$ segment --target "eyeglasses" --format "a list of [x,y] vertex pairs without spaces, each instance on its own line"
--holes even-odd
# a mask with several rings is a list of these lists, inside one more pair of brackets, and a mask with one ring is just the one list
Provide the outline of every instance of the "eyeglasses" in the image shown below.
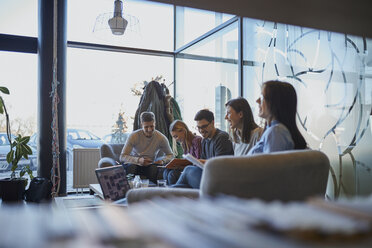
[[196,126],[197,129],[200,130],[206,129],[210,124],[212,122],[208,122],[210,123],[200,126]]

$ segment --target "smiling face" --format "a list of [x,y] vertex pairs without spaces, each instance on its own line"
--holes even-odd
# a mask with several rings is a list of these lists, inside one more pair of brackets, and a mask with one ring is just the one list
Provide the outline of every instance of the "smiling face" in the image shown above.
[[174,139],[178,142],[183,143],[185,142],[186,132],[186,130],[182,129],[176,129],[173,131],[171,131],[171,134]]
[[209,122],[203,118],[202,120],[196,121],[197,125],[197,129],[198,129],[200,134],[201,134],[203,138],[209,138],[213,137],[215,131],[214,122],[215,121]]
[[151,121],[149,122],[143,122],[141,123],[143,132],[146,137],[152,137],[153,134],[155,129],[155,121]]
[[271,114],[268,107],[267,102],[265,99],[265,86],[264,88],[263,86],[261,95],[256,101],[259,105],[259,115],[260,117],[266,119],[264,120],[269,120],[271,118]]
[[240,112],[236,112],[231,106],[226,106],[226,113],[225,118],[228,122],[230,126],[230,128],[235,129],[241,129],[243,125],[243,114],[240,110]]

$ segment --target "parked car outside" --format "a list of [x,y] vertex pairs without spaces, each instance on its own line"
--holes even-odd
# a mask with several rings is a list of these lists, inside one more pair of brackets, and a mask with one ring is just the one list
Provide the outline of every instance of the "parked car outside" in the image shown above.
[[114,144],[125,144],[130,134],[131,133],[123,133],[118,137],[116,137],[115,134],[108,134],[103,136],[103,138],[102,138],[105,143]]
[[[88,130],[78,129],[67,129],[66,151],[67,165],[67,170],[72,170],[73,156],[73,149],[76,148],[100,148],[103,143],[104,145],[104,141],[100,138],[89,131]],[[36,133],[31,136],[30,140],[29,145],[34,148],[37,149],[37,135]]]
[[[10,164],[6,161],[6,157],[8,153],[10,150],[10,144],[8,140],[7,135],[6,133],[0,133],[0,172],[4,172],[9,171],[11,170],[12,164]],[[36,150],[32,147],[31,146],[32,154],[33,155],[29,155],[27,160],[23,158],[19,161],[17,170],[21,170],[24,166],[29,165],[31,170],[36,170],[37,168],[37,155]],[[16,137],[13,134],[11,138],[12,140]]]

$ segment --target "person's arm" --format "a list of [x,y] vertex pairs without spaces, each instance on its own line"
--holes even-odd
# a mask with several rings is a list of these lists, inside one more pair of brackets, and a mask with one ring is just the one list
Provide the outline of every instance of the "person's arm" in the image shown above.
[[221,135],[216,139],[215,148],[215,156],[230,155],[234,155],[233,147],[228,135]]
[[201,140],[203,139],[195,139],[195,142],[193,141],[192,153],[191,154],[195,157],[199,159],[201,158],[202,151]]
[[174,155],[171,149],[168,141],[166,137],[165,136],[163,137],[161,136],[162,138],[160,142],[160,147],[159,147],[161,151],[165,153],[165,155],[163,159],[153,162],[156,164],[165,164],[171,161],[174,157]]
[[287,150],[290,150],[294,148],[294,144],[290,134],[288,130],[283,126],[276,126],[270,130],[267,134],[263,148],[263,153],[268,153]]
[[125,145],[122,150],[119,158],[121,162],[128,163],[139,164],[139,165],[141,164],[140,157],[132,156],[130,155],[133,149],[134,145],[135,136],[134,135],[130,135]]

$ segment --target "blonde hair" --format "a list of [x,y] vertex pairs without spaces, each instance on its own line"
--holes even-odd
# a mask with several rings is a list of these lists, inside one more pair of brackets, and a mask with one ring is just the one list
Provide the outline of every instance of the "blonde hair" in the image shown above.
[[189,130],[187,126],[183,121],[179,120],[174,120],[170,125],[170,132],[175,131],[185,131],[185,141],[183,142],[181,142],[182,147],[185,153],[189,152],[192,145],[192,141],[194,137],[194,134]]

